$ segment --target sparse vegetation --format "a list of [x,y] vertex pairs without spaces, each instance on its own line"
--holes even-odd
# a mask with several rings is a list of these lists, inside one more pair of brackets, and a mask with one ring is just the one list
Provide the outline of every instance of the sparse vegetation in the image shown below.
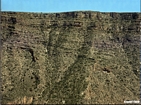
[[47,14],[8,12],[1,12],[1,22],[2,30],[1,34],[2,46],[2,54],[1,58],[2,62],[2,103],[5,104],[9,103],[14,104],[99,104],[122,104],[126,100],[139,100],[139,41],[140,37],[138,25],[140,21],[141,15],[140,13],[106,13],[83,11],[77,12],[57,13]]

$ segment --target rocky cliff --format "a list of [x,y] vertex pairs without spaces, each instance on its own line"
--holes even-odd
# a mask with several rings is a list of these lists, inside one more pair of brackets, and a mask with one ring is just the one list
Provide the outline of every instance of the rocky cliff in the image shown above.
[[139,26],[141,19],[141,13],[107,13],[84,11],[77,12],[55,13],[29,13],[7,12],[1,12],[1,42],[2,44],[1,59],[2,91],[2,103],[35,104],[83,104],[94,104],[98,103],[103,104],[122,103],[126,100],[139,100],[139,80],[139,51],[140,31]]

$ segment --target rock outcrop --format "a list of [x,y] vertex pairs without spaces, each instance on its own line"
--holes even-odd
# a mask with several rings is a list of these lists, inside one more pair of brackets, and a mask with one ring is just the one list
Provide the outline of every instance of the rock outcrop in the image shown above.
[[140,29],[141,13],[106,13],[83,11],[78,12],[54,13],[29,13],[7,12],[1,12],[1,30],[2,28],[1,37],[2,48],[1,55],[1,62],[2,70],[1,68],[2,80],[2,103],[21,104],[86,104],[113,104],[111,103],[120,104],[127,100],[139,100],[140,94],[139,75],[140,71],[139,56]]

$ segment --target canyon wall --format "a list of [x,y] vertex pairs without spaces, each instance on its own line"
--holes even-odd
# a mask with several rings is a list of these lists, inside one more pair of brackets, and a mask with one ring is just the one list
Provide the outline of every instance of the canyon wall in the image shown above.
[[77,12],[55,13],[31,13],[9,12],[1,12],[1,42],[2,46],[1,55],[2,92],[2,103],[21,104],[99,104],[113,104],[111,103],[120,104],[127,100],[140,100],[140,87],[139,83],[140,79],[139,49],[140,41],[140,29],[141,13],[106,13],[87,11],[79,11]]

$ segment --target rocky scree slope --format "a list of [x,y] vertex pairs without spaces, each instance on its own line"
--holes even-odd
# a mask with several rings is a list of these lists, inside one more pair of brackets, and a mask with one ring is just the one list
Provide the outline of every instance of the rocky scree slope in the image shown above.
[[45,14],[47,13],[30,13],[8,12],[1,12],[1,27],[2,31],[1,34],[2,48],[1,55],[2,67],[1,71],[2,77],[2,103],[35,104],[50,104],[48,103],[57,104],[80,104],[113,103],[122,103],[126,100],[139,100],[139,47],[140,31],[139,26],[141,14],[137,13],[107,13],[83,11],[77,12],[55,13]]

